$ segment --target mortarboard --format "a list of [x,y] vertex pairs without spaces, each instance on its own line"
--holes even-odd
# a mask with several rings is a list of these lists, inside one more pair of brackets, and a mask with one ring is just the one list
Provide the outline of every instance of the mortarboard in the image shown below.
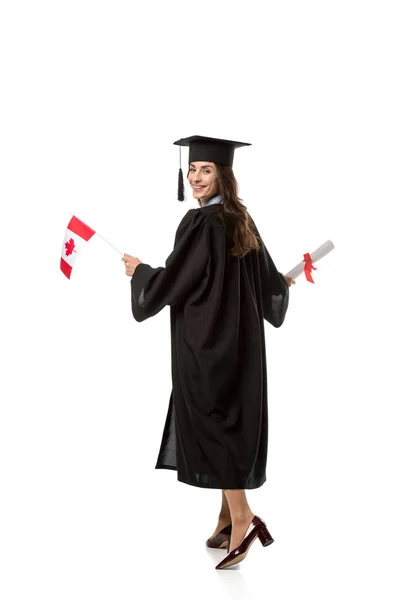
[[[188,163],[195,161],[206,161],[213,162],[225,165],[232,166],[235,148],[251,145],[252,144],[196,135],[191,137],[183,138],[174,142],[175,145],[184,146],[189,146],[189,156]],[[184,201],[184,190],[182,169],[180,164],[178,183],[178,201]]]

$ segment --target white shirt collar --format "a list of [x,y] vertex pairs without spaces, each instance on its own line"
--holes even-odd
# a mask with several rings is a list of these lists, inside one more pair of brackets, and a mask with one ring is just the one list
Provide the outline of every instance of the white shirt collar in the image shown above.
[[209,205],[217,203],[221,203],[222,199],[222,195],[217,195],[213,197],[206,203],[205,207],[206,206],[210,206]]

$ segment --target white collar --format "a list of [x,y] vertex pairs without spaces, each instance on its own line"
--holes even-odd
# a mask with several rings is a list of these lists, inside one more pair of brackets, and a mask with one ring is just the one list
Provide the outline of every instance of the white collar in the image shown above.
[[216,195],[209,200],[205,206],[209,206],[209,205],[217,203],[221,203],[222,201],[222,195]]

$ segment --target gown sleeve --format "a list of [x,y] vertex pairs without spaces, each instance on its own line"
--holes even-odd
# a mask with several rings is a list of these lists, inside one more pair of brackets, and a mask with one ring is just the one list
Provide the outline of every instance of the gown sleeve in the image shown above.
[[203,214],[197,209],[191,209],[186,213],[178,227],[176,234],[174,248],[166,260],[165,267],[158,267],[154,268],[145,263],[139,263],[135,270],[131,279],[131,295],[132,313],[135,320],[140,322],[155,315],[167,305],[173,306],[185,301],[193,290],[198,286],[205,272],[208,263],[209,255],[207,228],[206,221]]
[[282,274],[277,269],[253,221],[253,226],[261,247],[258,253],[259,259],[261,286],[262,292],[263,318],[276,328],[280,327],[283,324],[288,307],[289,299],[289,286]]

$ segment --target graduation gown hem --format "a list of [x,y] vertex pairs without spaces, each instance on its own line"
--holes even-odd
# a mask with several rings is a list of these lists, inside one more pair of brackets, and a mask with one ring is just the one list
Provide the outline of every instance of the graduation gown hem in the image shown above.
[[176,472],[177,468],[177,467],[169,465],[158,465],[158,464],[153,468],[158,469],[175,470]]
[[236,482],[229,482],[225,483],[221,482],[210,482],[212,483],[194,481],[190,481],[183,477],[178,471],[177,467],[174,466],[157,463],[155,469],[173,470],[177,472],[177,480],[182,483],[196,487],[212,489],[256,489],[262,486],[266,481],[266,475],[262,476],[259,480],[253,480],[253,483],[251,484]]
[[203,484],[192,482],[187,481],[182,478],[178,475],[177,478],[178,481],[192,486],[210,489],[231,489],[235,490],[244,489],[246,490],[251,489],[256,489],[260,487],[266,482],[266,478],[263,479],[258,483],[251,485],[242,484],[238,483],[234,484],[235,483],[227,484],[209,484],[203,483]]

